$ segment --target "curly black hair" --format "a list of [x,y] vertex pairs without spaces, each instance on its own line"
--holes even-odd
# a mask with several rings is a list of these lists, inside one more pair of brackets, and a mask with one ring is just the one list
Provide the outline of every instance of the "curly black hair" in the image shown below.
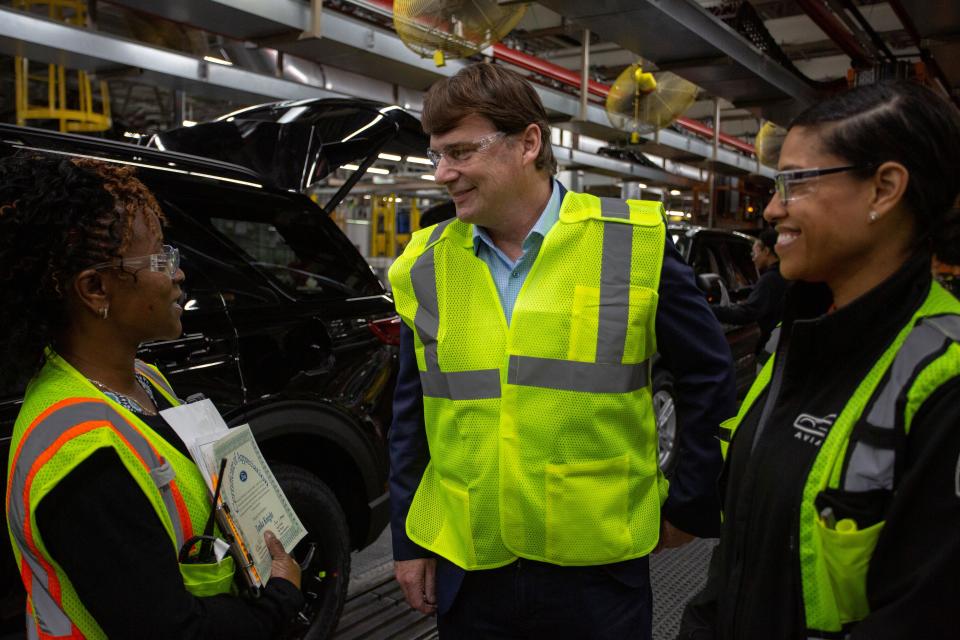
[[0,290],[4,304],[0,308],[0,363],[0,391],[12,392],[28,381],[43,363],[43,351],[69,323],[65,297],[72,278],[86,267],[118,257],[129,241],[136,211],[147,211],[148,225],[158,229],[163,219],[158,203],[149,190],[135,177],[132,168],[88,159],[74,159],[22,153],[0,160]]

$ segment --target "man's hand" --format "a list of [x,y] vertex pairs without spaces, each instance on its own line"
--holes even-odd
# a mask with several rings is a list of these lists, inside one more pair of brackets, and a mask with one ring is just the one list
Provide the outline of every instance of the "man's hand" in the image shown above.
[[696,536],[694,536],[673,526],[669,521],[662,520],[659,540],[657,546],[653,552],[656,553],[665,549],[678,548],[683,546],[694,540]]
[[299,589],[301,585],[301,570],[297,562],[285,551],[281,542],[270,530],[264,531],[264,539],[272,558],[271,569],[271,578],[282,578],[287,580]]
[[435,582],[436,570],[436,559],[432,558],[419,559],[400,561],[395,561],[395,576],[403,591],[408,604],[413,608],[425,614],[430,615],[436,613],[436,586]]

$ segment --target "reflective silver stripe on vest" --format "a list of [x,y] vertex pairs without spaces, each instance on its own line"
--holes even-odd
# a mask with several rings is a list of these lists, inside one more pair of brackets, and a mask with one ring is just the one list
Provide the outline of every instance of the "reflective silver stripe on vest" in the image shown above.
[[36,626],[39,625],[43,633],[53,636],[70,636],[72,629],[72,621],[52,597],[46,572],[33,556],[25,551],[22,555],[22,561],[28,563],[31,574],[31,601],[37,620],[35,621],[31,615],[27,614],[28,621],[27,630],[31,637],[38,637]]
[[475,400],[497,398],[501,397],[500,372],[496,369],[490,370],[481,370],[450,372],[429,371],[420,373],[422,388],[424,396],[444,398],[455,400]]
[[508,372],[508,384],[538,387],[560,390],[594,393],[626,393],[645,388],[649,379],[649,360],[636,364],[602,363],[582,362],[512,355],[509,359]]
[[437,341],[439,325],[438,293],[436,283],[435,250],[432,246],[424,252],[416,261],[410,271],[411,281],[418,306],[414,319],[414,327],[424,347],[424,353],[426,372],[439,371],[437,351]]
[[[633,226],[629,224],[613,223],[604,223],[601,263],[600,294],[596,359],[597,363],[622,363],[629,320],[629,300],[633,231]],[[602,198],[602,216],[607,217],[616,217],[629,219],[629,209],[625,202],[608,198]]]
[[[917,369],[931,356],[943,349],[948,341],[960,341],[960,316],[951,315],[923,319],[911,330],[895,357],[890,369],[890,374],[880,393],[876,396],[866,417],[866,423],[873,428],[887,430],[892,434],[897,422],[898,401],[918,373]],[[863,441],[857,441],[849,459],[845,475],[844,490],[860,492],[876,489],[893,489],[895,459],[896,453],[894,449],[874,446]]]
[[[151,469],[162,468],[164,462],[155,452],[149,442],[118,413],[104,401],[90,401],[67,405],[51,413],[39,424],[34,425],[20,447],[20,451],[11,478],[9,516],[11,520],[11,529],[18,540],[25,558],[30,553],[23,529],[28,506],[25,502],[24,490],[27,476],[40,456],[67,430],[79,424],[92,421],[109,422]],[[178,548],[184,541],[182,525],[169,481],[159,492],[172,523]]]
[[[414,320],[414,325],[424,349],[425,371],[420,372],[421,383],[424,396],[458,400],[474,400],[500,397],[499,369],[452,372],[441,372],[438,364],[437,343],[439,328],[439,304],[436,282],[435,247],[429,247],[416,261],[411,270],[410,275],[418,307]],[[433,229],[427,243],[428,246],[437,240],[451,220],[445,220]]]
[[136,371],[148,379],[152,384],[160,389],[173,398],[177,398],[176,394],[170,385],[154,370],[145,363],[138,360],[134,362]]
[[625,220],[629,220],[630,216],[630,212],[629,205],[623,200],[615,198],[607,198],[603,197],[599,198],[601,205],[601,216],[609,218],[619,218]]

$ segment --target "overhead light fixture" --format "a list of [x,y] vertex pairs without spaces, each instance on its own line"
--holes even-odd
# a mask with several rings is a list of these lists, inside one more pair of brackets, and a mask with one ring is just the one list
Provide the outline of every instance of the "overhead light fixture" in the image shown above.
[[681,191],[680,191],[676,189],[672,189],[669,193],[673,196],[677,196],[681,195]]
[[205,55],[202,59],[208,62],[224,66],[233,66],[233,63],[227,60],[213,56]]
[[643,189],[647,189],[648,187],[648,185],[644,183],[638,183],[637,186],[638,188]]
[[[375,167],[369,167],[365,172],[370,173],[385,175],[389,175],[389,170]],[[346,164],[341,166],[341,168],[352,171],[356,171],[359,170],[359,166],[354,164]]]
[[363,196],[364,201],[365,200],[367,200],[371,199],[371,196],[368,194],[367,194]]
[[432,165],[432,163],[429,159],[420,157],[412,156],[407,156],[406,161],[412,163],[417,164],[428,165]]
[[393,161],[399,161],[403,158],[398,155],[386,153],[378,153],[378,158],[382,160]]
[[435,176],[430,174],[424,174],[420,176],[420,179],[430,181],[435,181]]
[[192,127],[196,125],[198,123],[195,121],[186,119],[182,121],[182,126],[185,127]]
[[136,132],[125,131],[122,136],[135,139],[139,139],[143,137],[144,137],[145,134],[136,133]]
[[395,198],[393,201],[396,203],[401,203],[402,201],[402,199],[400,198]]

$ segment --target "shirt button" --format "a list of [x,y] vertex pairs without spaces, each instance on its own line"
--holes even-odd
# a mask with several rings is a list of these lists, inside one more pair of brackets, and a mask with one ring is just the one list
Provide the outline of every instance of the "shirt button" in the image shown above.
[[510,275],[514,278],[518,278],[519,276],[519,272],[515,271]]

